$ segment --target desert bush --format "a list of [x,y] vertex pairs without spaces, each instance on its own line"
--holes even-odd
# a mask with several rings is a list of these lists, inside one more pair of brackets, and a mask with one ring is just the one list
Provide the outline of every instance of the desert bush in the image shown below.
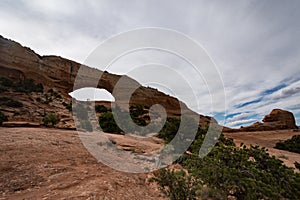
[[23,107],[23,103],[18,101],[16,101],[10,98],[6,97],[1,97],[0,100],[1,104],[4,105],[9,106],[7,107],[12,107],[16,108]]
[[145,111],[142,105],[131,105],[129,109],[130,111],[130,113],[133,118],[142,116],[143,115],[148,113],[148,112],[146,109]]
[[6,121],[8,121],[8,116],[7,116],[2,112],[0,110],[0,126],[2,126],[2,123]]
[[55,91],[51,88],[49,89],[48,89],[47,93],[50,93],[51,96],[57,99],[62,99],[62,96],[56,91]]
[[297,169],[300,170],[300,163],[296,162],[294,164]]
[[60,120],[56,114],[54,113],[49,113],[43,118],[43,122],[45,126],[55,126]]
[[164,139],[166,143],[168,143],[174,138],[178,131],[180,126],[180,119],[168,117],[163,127],[160,131],[158,137]]
[[108,109],[103,105],[95,105],[95,111],[98,113],[103,113],[108,112]]
[[[233,196],[237,199],[299,199],[300,195],[300,177],[299,173],[295,173],[292,168],[287,167],[278,159],[268,154],[266,149],[255,146],[247,147],[243,145],[237,148],[232,141],[221,135],[217,144],[208,155],[202,158],[198,158],[199,150],[203,142],[205,135],[205,130],[199,130],[195,140],[189,149],[192,153],[192,155],[182,155],[178,162],[189,171],[189,176],[191,176],[191,180],[195,180],[196,185],[190,186],[200,188],[204,184],[209,190],[209,197],[215,199],[227,199],[228,196]],[[197,193],[198,197],[205,198],[203,187],[199,194]],[[161,177],[162,178],[160,174],[158,174],[158,183]]]
[[70,111],[72,111],[72,102],[66,103],[67,102],[62,102],[63,106],[65,106],[66,109]]
[[107,112],[100,115],[102,116],[99,116],[99,124],[102,129],[104,132],[113,133],[121,133],[122,131],[118,126],[114,119],[114,117],[112,113],[111,112]]
[[196,199],[197,195],[197,191],[199,193],[200,190],[202,186],[201,186],[200,182],[198,182],[190,176],[186,175],[186,174],[183,170],[177,171],[165,169],[160,169],[157,175],[153,177],[148,181],[153,182],[157,182],[158,184],[159,189],[168,197],[172,200],[192,200]]
[[131,118],[133,122],[139,126],[146,126],[148,124],[145,119],[143,115],[147,114],[149,112],[145,110],[144,110],[142,105],[131,105],[129,109],[130,115]]
[[18,92],[30,93],[33,92],[43,92],[44,89],[42,84],[41,83],[35,84],[34,80],[32,79],[26,79],[22,81],[20,81],[17,83],[13,85],[13,89]]
[[33,79],[28,79],[20,80],[19,82],[15,83],[10,79],[5,77],[0,77],[0,89],[3,93],[3,91],[7,91],[10,88],[14,89],[14,91],[21,92],[29,93],[32,92],[43,92],[43,86],[41,83],[35,84]]
[[278,142],[276,143],[275,148],[283,150],[286,150],[291,152],[300,153],[300,135],[294,135],[292,138],[284,141]]

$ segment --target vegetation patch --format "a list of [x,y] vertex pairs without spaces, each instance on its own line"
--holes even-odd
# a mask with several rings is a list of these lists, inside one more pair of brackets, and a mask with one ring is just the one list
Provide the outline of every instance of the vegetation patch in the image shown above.
[[54,113],[49,113],[43,118],[43,122],[45,126],[50,126],[54,127],[60,120],[58,116]]
[[296,162],[294,164],[297,169],[300,170],[300,163]]
[[300,153],[300,135],[295,135],[290,139],[284,141],[278,142],[277,142],[275,146],[276,149],[285,150],[296,153]]
[[4,92],[9,90],[7,89],[12,89],[17,92],[31,93],[32,92],[43,92],[43,86],[41,83],[35,84],[34,80],[32,79],[26,79],[15,82],[12,80],[8,78],[4,77],[0,77],[0,92]]
[[109,133],[121,133],[122,131],[119,127],[115,121],[112,113],[110,112],[105,112],[107,113],[103,113],[100,117],[99,115],[99,124],[103,131]]
[[72,111],[72,102],[66,103],[67,102],[62,102],[63,105],[67,110]]
[[104,105],[95,105],[95,111],[98,113],[105,113],[109,111]]
[[[240,147],[236,147],[232,140],[225,138],[222,134],[215,146],[208,155],[202,158],[199,157],[199,151],[205,137],[206,130],[199,129],[195,139],[188,150],[193,154],[189,155],[182,155],[177,162],[188,170],[188,174],[178,173],[173,172],[167,169],[163,169],[158,172],[153,179],[158,183],[160,189],[171,199],[226,199],[230,196],[237,199],[299,199],[300,195],[300,174],[294,172],[294,170],[285,166],[283,162],[273,156],[270,156],[266,149],[255,146],[246,147],[243,143]],[[189,194],[186,196],[182,196],[183,193]]]
[[[104,132],[113,133],[117,133],[128,132],[143,135],[145,134],[140,127],[146,126],[148,124],[144,118],[143,117],[144,113],[145,114],[149,112],[144,110],[142,106],[137,105],[135,106],[131,106],[129,112],[125,110],[123,110],[118,106],[117,105],[114,109],[114,115],[111,111],[107,110],[106,112],[102,112],[102,113],[99,118],[99,124],[102,129]],[[116,121],[116,119],[119,123],[120,127],[118,125]],[[102,106],[102,111],[104,111],[104,109]],[[135,123],[138,126],[134,126]]]
[[0,104],[3,105],[10,107],[18,108],[23,107],[23,103],[12,99],[7,97],[0,97]]

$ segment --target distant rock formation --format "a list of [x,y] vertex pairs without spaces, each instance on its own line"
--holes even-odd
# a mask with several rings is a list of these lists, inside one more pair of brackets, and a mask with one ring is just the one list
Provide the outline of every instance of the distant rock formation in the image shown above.
[[[181,112],[190,112],[190,110],[185,104],[174,97],[165,94],[155,89],[141,86],[138,82],[126,76],[117,75],[91,68],[58,56],[40,56],[30,49],[22,46],[18,43],[0,36],[0,76],[7,77],[16,80],[32,79],[37,83],[42,83],[45,88],[51,88],[56,90],[65,98],[72,99],[68,94],[73,91],[74,84],[78,71],[84,69],[86,73],[84,75],[84,80],[89,80],[87,84],[81,87],[92,87],[103,88],[112,93],[115,86],[122,77],[123,82],[122,87],[118,91],[118,96],[115,98],[122,102],[125,98],[131,88],[125,88],[129,87],[137,88],[132,95],[130,100],[130,104],[138,104],[150,107],[156,104],[160,104],[166,109],[168,116],[180,116]],[[200,115],[200,124],[204,127],[211,121],[217,123],[214,118]],[[101,78],[98,82],[99,74],[102,74]],[[96,87],[94,84],[96,80]]]
[[278,109],[274,109],[269,115],[266,115],[262,121],[263,121],[265,125],[269,125],[270,126],[275,127],[278,129],[298,129],[298,127],[296,125],[295,119],[293,113],[290,112],[285,110]]
[[232,129],[228,128],[222,130],[225,132],[238,132],[257,131],[263,131],[278,130],[295,129],[299,129],[296,125],[295,120],[293,113],[285,110],[279,109],[273,109],[270,114],[266,115],[263,119],[263,123],[259,122],[255,122],[255,123],[249,126],[243,127],[239,129]]

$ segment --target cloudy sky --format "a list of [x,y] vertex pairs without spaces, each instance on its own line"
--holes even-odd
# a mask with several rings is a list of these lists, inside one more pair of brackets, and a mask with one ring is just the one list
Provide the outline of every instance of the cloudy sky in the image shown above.
[[[226,102],[221,97],[218,103],[222,106],[211,109],[211,94],[205,86],[206,81],[195,76],[190,65],[175,56],[165,52],[151,51],[142,51],[125,56],[113,65],[108,71],[121,74],[127,74],[139,80],[142,84],[156,87],[170,94],[175,95],[187,103],[189,107],[200,113],[214,115],[220,123],[232,127],[237,127],[259,121],[274,108],[282,108],[293,112],[297,120],[297,124],[300,125],[300,11],[300,1],[296,0],[283,1],[279,0],[237,0],[183,1],[155,0],[151,1],[95,0],[86,1],[60,0],[34,0],[22,1],[0,0],[0,34],[29,47],[41,55],[57,55],[83,63],[95,48],[112,36],[128,30],[146,27],[157,27],[175,30],[190,37],[202,46],[215,64],[220,76],[214,78],[223,80],[224,86],[218,88],[217,93],[223,91],[226,96]],[[187,90],[180,80],[191,80],[193,91]],[[187,93],[192,93],[200,103],[196,103]],[[173,74],[165,70],[174,67]],[[156,79],[165,80],[160,82]]]

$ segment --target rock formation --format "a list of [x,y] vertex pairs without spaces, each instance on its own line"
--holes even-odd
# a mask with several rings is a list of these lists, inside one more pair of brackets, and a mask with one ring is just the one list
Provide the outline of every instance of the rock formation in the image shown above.
[[298,129],[297,125],[296,127],[295,119],[293,113],[290,112],[285,110],[278,109],[274,109],[270,114],[265,116],[262,121],[264,122],[264,124],[272,127],[276,127],[278,129]]
[[227,128],[222,130],[225,132],[229,132],[258,131],[265,131],[278,130],[295,129],[299,129],[296,125],[295,120],[293,113],[290,112],[285,110],[279,109],[273,109],[270,114],[266,115],[263,119],[263,123],[259,122],[255,122],[255,123],[249,126],[243,127],[239,129],[231,129]]
[[[40,56],[30,49],[22,46],[18,43],[0,36],[0,75],[14,80],[32,79],[37,83],[42,83],[45,88],[51,88],[57,91],[65,98],[72,99],[68,94],[75,89],[79,89],[81,87],[86,87],[90,86],[105,89],[112,93],[116,85],[121,78],[124,83],[117,93],[118,95],[114,97],[120,102],[122,102],[130,89],[137,88],[131,97],[130,104],[139,104],[150,107],[155,104],[161,104],[166,109],[168,116],[180,116],[180,110],[184,112],[191,112],[186,105],[175,98],[165,94],[155,89],[141,86],[138,82],[126,76],[117,75],[106,72],[102,72],[96,69],[91,68],[58,56]],[[76,77],[79,70],[85,70],[84,77],[78,77],[90,81],[85,82],[85,85],[77,85],[77,88],[73,88]],[[217,123],[213,118],[200,115],[200,123],[204,126],[211,121]],[[99,76],[97,75],[102,75],[100,80],[98,82]],[[99,83],[95,85],[95,81]]]

